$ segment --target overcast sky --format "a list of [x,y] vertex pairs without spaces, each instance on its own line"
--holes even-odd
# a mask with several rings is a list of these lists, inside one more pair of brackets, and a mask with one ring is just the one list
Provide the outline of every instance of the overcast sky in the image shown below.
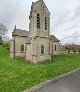
[[[51,15],[51,34],[54,34],[57,38],[61,40],[61,43],[71,43],[80,44],[80,0],[44,0],[44,2],[45,2],[47,6],[50,11]],[[8,29],[8,36],[11,37],[11,32],[13,31],[14,25],[17,25],[17,28],[22,29],[29,30],[29,15],[32,2],[34,2],[37,0],[0,0],[0,23],[4,24]]]

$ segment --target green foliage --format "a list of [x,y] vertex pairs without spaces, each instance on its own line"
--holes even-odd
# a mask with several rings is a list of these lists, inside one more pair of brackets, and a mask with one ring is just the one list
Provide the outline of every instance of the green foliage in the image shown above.
[[61,75],[75,69],[80,67],[80,56],[78,55],[74,55],[76,56],[72,55],[70,56],[66,55],[62,56],[58,56],[52,57],[52,61],[50,62],[46,61],[38,64],[31,64],[26,62],[25,60],[21,59],[10,59],[8,54],[8,50],[6,48],[0,47],[0,92],[21,92],[28,88],[29,88],[45,81],[56,77],[57,76]]
[[10,42],[4,42],[3,45],[3,47],[7,48],[9,51],[10,47]]
[[72,47],[74,48],[72,49],[75,55],[76,53],[76,48]]
[[3,43],[3,41],[0,35],[0,45],[4,44]]

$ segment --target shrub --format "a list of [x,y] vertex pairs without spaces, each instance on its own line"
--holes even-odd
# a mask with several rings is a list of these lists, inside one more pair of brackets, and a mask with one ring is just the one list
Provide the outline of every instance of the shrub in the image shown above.
[[6,49],[10,50],[10,42],[4,42],[3,45],[3,47],[8,48]]

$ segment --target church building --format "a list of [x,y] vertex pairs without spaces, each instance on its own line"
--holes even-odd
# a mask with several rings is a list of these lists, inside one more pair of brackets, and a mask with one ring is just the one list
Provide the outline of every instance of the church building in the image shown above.
[[18,29],[17,30],[16,25],[12,33],[12,39],[10,43],[10,57],[13,58],[19,57],[23,57],[27,60],[31,61],[33,63],[41,62],[47,60],[51,60],[51,55],[60,55],[61,51],[60,53],[60,45],[59,41],[60,42],[54,35],[50,35],[50,13],[48,9],[43,0],[39,0],[37,1],[32,3],[29,19],[30,20],[29,27],[29,31]]

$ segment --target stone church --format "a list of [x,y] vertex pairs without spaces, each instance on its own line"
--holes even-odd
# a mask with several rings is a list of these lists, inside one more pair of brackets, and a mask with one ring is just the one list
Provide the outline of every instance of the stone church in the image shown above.
[[48,9],[43,0],[39,0],[37,1],[32,3],[29,19],[30,20],[29,27],[29,31],[18,29],[17,30],[16,25],[12,33],[12,39],[10,43],[10,57],[13,58],[19,57],[23,57],[27,60],[32,61],[30,62],[35,63],[47,60],[51,60],[51,55],[59,55],[61,53],[60,50],[60,42],[54,35],[50,35],[50,13]]

